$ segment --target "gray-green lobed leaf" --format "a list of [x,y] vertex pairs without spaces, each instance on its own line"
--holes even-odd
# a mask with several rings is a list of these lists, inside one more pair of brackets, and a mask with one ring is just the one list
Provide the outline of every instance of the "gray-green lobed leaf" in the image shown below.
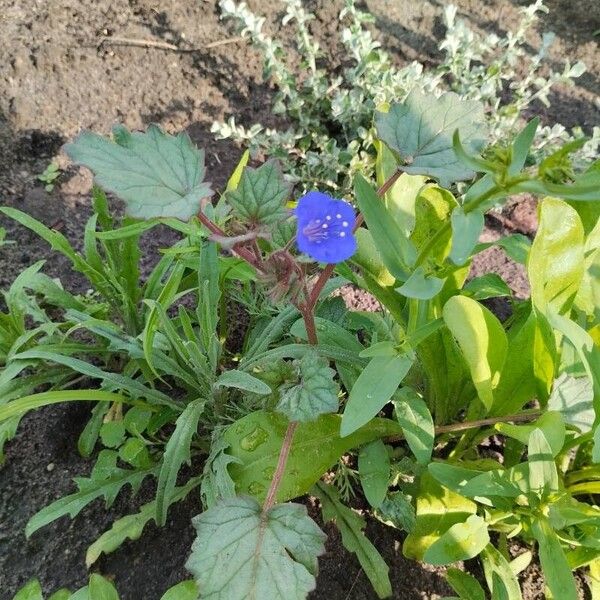
[[146,132],[130,132],[122,126],[114,127],[114,142],[90,131],[83,131],[72,143],[65,145],[65,151],[73,161],[90,169],[94,173],[96,183],[105,190],[112,192],[126,202],[128,214],[135,218],[148,219],[156,217],[174,217],[187,221],[200,210],[202,200],[212,195],[210,184],[203,181],[205,176],[204,152],[196,147],[185,132],[174,136],[164,133],[157,125],[150,125]]
[[324,552],[325,535],[308,515],[305,506],[291,503],[276,505],[264,513],[256,500],[248,497],[227,498],[216,506],[196,517],[193,521],[197,531],[197,537],[192,546],[192,553],[186,565],[187,569],[193,574],[199,589],[201,600],[303,600],[316,586],[315,576],[318,568],[317,557]]
[[327,360],[319,356],[316,351],[310,350],[299,362],[299,368],[300,382],[283,391],[276,410],[284,414],[292,421],[314,421],[319,415],[336,412],[338,408],[338,386],[334,380],[335,371],[328,367]]
[[465,149],[473,153],[479,152],[485,144],[486,131],[483,108],[480,102],[461,99],[457,94],[450,92],[443,94],[438,98],[413,89],[404,102],[400,104],[393,104],[387,113],[380,112],[376,113],[375,121],[379,138],[400,154],[405,163],[402,168],[407,173],[415,175],[427,175],[437,179],[444,188],[453,182],[471,178],[475,173],[463,164],[454,151],[452,138],[455,131],[459,131],[461,141]]
[[227,200],[243,220],[256,224],[272,224],[285,218],[287,214],[285,204],[291,188],[284,180],[282,174],[276,161],[270,160],[258,168],[254,169],[246,167],[243,172],[240,183],[236,189],[227,192]]

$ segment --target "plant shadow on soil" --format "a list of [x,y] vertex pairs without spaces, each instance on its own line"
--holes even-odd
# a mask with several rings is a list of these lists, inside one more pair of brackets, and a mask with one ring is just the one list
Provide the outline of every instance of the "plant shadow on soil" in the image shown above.
[[[65,0],[59,0],[50,12],[36,8],[34,0],[24,0],[22,5],[0,0],[0,9],[7,18],[7,28],[0,33],[0,45],[10,53],[0,67],[0,199],[55,227],[80,248],[82,229],[90,213],[89,197],[90,179],[86,173],[68,165],[52,193],[47,193],[36,177],[58,153],[59,146],[83,126],[105,132],[118,120],[135,129],[156,121],[171,131],[187,129],[195,143],[205,148],[209,179],[221,190],[241,151],[228,141],[216,142],[209,130],[211,121],[235,112],[237,120],[247,126],[256,121],[269,125],[277,123],[270,110],[271,89],[260,81],[260,59],[244,46],[232,45],[213,53],[171,54],[155,50],[131,48],[101,48],[89,42],[103,32],[181,43],[185,40],[213,41],[232,34],[219,22],[214,0],[190,4],[174,0],[166,11],[157,11],[149,0],[137,0],[124,7],[115,1],[81,2],[76,8]],[[134,499],[125,491],[108,511],[100,500],[85,508],[74,520],[61,519],[25,539],[24,528],[29,517],[52,501],[75,490],[72,477],[89,475],[93,462],[79,457],[75,443],[89,415],[89,404],[48,407],[25,416],[15,439],[7,445],[7,461],[0,469],[0,600],[9,600],[30,577],[39,576],[46,593],[64,586],[77,588],[88,578],[84,562],[86,548],[118,517],[129,514],[153,497],[153,485],[148,481]],[[183,566],[195,534],[189,520],[200,511],[199,497],[193,493],[188,500],[171,507],[167,527],[146,526],[141,540],[125,542],[116,552],[100,559],[91,569],[114,579],[123,600],[157,600],[167,587],[188,576]],[[382,0],[367,4],[376,14],[389,14],[388,20],[378,22],[380,37],[398,51],[398,61],[418,59],[427,64],[436,62],[435,39],[439,32],[439,15],[443,2],[414,3],[406,13]],[[395,598],[414,600],[450,594],[442,570],[403,559],[399,532],[368,519],[367,534],[388,562]],[[70,271],[68,261],[54,253],[32,233],[2,217],[0,224],[16,244],[0,248],[0,287],[5,289],[22,269],[42,258],[47,260],[44,271],[60,278],[72,290],[85,291],[84,279]],[[310,598],[335,600],[364,600],[376,597],[355,558],[344,549],[335,527],[323,526],[328,535],[326,554],[321,557],[317,591]],[[317,16],[313,29],[322,46],[336,60],[336,49],[331,40],[339,34],[336,14],[342,2],[309,1]],[[478,265],[478,274],[494,270],[505,275],[519,296],[528,293],[523,273],[508,263],[502,253],[492,249]],[[576,112],[570,106],[574,95],[568,94],[551,118],[598,123],[598,111],[583,93]],[[530,235],[535,228],[535,203],[530,201],[522,219],[514,213],[508,225],[488,222],[490,237],[516,229]],[[493,23],[498,5],[511,6],[509,1],[478,2],[459,0],[460,10],[482,24]],[[170,245],[174,234],[165,228],[145,237],[146,269],[155,261],[160,248]],[[544,597],[538,568],[534,566],[525,573],[523,587],[526,600]],[[576,36],[571,48],[580,43],[593,44],[588,32],[573,31],[554,18],[560,36]],[[252,6],[272,18],[280,13],[281,6],[255,1]],[[597,79],[590,75],[583,82],[588,92],[597,91]],[[320,518],[310,499],[305,501],[313,517]],[[552,0],[561,9],[565,0]],[[514,15],[504,25],[514,25]]]

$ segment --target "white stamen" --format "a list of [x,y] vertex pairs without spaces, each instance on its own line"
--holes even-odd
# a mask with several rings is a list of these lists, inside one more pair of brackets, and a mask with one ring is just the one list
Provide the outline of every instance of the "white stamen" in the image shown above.
[[318,218],[315,222],[318,224],[322,223],[321,222],[320,218],[319,220]]
[[345,237],[345,235],[346,235],[344,231],[340,232],[339,236],[341,237]]
[[347,221],[343,221],[342,225],[344,226],[342,227],[348,227],[349,223]]
[[328,227],[328,226],[325,222],[322,226],[323,229],[327,229]]
[[339,219],[343,218],[342,217],[342,215],[338,213],[337,215],[336,213],[336,218]]
[[332,218],[330,215],[327,215],[326,218],[329,222]]

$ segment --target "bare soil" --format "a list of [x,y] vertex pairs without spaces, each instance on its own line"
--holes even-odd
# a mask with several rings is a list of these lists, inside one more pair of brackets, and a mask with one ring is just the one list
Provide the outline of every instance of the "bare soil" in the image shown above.
[[[212,121],[233,115],[243,125],[276,123],[270,110],[271,88],[261,80],[261,58],[242,41],[207,49],[204,45],[234,36],[219,18],[215,0],[98,0],[19,0],[0,0],[0,202],[27,211],[80,245],[83,225],[90,213],[90,175],[67,164],[59,149],[83,127],[107,134],[116,121],[137,129],[154,122],[171,131],[187,130],[198,145],[205,148],[210,178],[219,190],[242,152],[228,141],[215,141],[209,131]],[[8,445],[6,464],[0,468],[0,600],[9,600],[30,577],[39,576],[46,593],[65,585],[74,588],[86,582],[85,550],[116,517],[131,512],[153,493],[147,486],[137,498],[120,497],[110,511],[97,501],[73,520],[62,519],[25,540],[23,529],[28,518],[51,501],[74,490],[71,477],[88,474],[93,463],[78,456],[75,441],[87,419],[89,406],[47,407],[26,417],[15,440]],[[558,38],[551,57],[555,65],[584,59],[589,70],[573,88],[559,89],[552,94],[552,107],[534,107],[544,120],[588,129],[599,123],[599,57],[595,32],[600,29],[600,4],[594,0],[547,0],[551,10],[540,29],[554,29]],[[123,600],[157,600],[166,588],[187,576],[183,567],[193,538],[190,518],[200,510],[197,497],[172,508],[167,528],[147,527],[141,540],[127,543],[94,566],[94,570],[115,579]],[[395,3],[390,0],[369,0],[365,4],[376,17],[374,32],[400,63],[417,59],[429,66],[441,58],[436,45],[443,30],[440,14],[447,2],[440,0]],[[367,533],[389,563],[395,598],[407,600],[439,598],[450,593],[441,571],[404,560],[397,532],[370,520]],[[356,600],[376,598],[356,560],[344,550],[334,529],[326,525],[329,539],[313,599]],[[2,218],[1,224],[17,244],[0,249],[0,288],[5,288],[23,268],[42,258],[47,260],[46,270],[72,289],[84,289],[84,283],[70,272],[65,260],[55,255],[31,233]],[[514,29],[523,0],[457,0],[460,15],[477,28],[503,35]],[[318,15],[311,27],[334,66],[340,62],[338,13],[343,1],[307,0],[306,5]],[[472,274],[494,271],[506,277],[517,296],[527,295],[525,274],[499,250],[490,249],[479,257]],[[504,231],[520,231],[530,236],[535,230],[535,203],[527,199],[515,205],[504,222],[490,219],[486,235],[490,240]],[[101,44],[104,35],[169,42],[193,51],[175,52],[152,48]],[[279,3],[253,0],[248,5],[268,18],[269,29],[277,31],[282,9]],[[36,178],[54,158],[65,170],[51,194]],[[526,600],[544,598],[539,572],[533,566],[522,578]],[[146,241],[148,261],[154,262],[159,248],[168,243],[170,234],[166,230]],[[539,32],[530,35],[531,52],[540,46]]]

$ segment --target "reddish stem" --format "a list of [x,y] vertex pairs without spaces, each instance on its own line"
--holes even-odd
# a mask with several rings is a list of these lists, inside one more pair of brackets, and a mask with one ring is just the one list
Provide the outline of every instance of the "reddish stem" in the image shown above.
[[263,512],[267,511],[274,505],[279,487],[284,474],[287,461],[292,444],[294,434],[298,425],[298,421],[293,421],[288,424],[280,452],[276,469],[274,474],[266,497],[263,506]]

